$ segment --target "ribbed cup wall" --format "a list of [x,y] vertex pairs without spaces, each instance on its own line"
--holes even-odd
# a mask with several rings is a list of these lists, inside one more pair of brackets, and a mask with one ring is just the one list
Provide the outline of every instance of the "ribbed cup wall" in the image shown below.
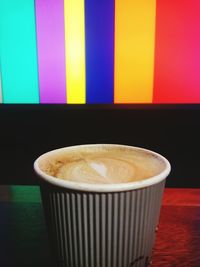
[[140,189],[122,192],[101,193],[97,193],[74,191],[45,184],[41,186],[43,205],[50,238],[57,261],[57,266],[62,267],[140,267],[149,266],[155,237],[155,231],[158,221],[165,180],[152,186]]

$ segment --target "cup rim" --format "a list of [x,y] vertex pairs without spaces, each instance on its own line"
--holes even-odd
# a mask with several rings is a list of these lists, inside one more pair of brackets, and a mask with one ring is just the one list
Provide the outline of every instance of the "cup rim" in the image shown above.
[[[39,178],[53,185],[67,189],[78,191],[95,192],[109,192],[130,191],[128,190],[138,189],[150,186],[158,183],[164,180],[169,174],[171,170],[171,166],[169,162],[165,157],[160,154],[148,149],[140,147],[128,145],[116,144],[84,144],[82,145],[76,145],[55,149],[47,152],[38,157],[34,162],[34,169],[35,173],[39,176]],[[65,180],[51,176],[42,171],[39,167],[39,161],[44,157],[51,155],[60,151],[68,150],[72,150],[77,148],[88,147],[92,147],[103,146],[122,147],[137,150],[141,150],[149,153],[157,157],[163,161],[165,165],[164,170],[157,175],[143,180],[125,183],[105,184],[97,184],[81,183]]]

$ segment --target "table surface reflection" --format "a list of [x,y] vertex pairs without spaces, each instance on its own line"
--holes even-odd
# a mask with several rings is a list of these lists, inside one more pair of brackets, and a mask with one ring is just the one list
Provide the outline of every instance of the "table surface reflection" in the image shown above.
[[[35,186],[0,186],[0,267],[13,267],[18,266],[23,267],[27,266],[32,267],[38,267],[43,266],[53,267],[52,261],[50,255],[46,229],[44,221],[40,196],[39,188]],[[152,267],[200,267],[200,189],[165,189],[161,211],[159,227],[153,253]]]

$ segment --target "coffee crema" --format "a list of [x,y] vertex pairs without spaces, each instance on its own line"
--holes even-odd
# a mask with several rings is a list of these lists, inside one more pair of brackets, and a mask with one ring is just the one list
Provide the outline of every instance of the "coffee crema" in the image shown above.
[[152,153],[132,147],[131,148],[111,145],[102,145],[97,146],[84,146],[62,151],[45,158],[40,163],[40,167],[43,172],[56,178],[80,183],[97,184],[110,184],[134,182],[150,178],[158,174],[163,171],[165,167],[163,162],[157,156]]

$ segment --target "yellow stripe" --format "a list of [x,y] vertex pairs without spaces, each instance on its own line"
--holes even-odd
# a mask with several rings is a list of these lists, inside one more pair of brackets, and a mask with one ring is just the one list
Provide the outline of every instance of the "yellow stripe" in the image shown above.
[[115,0],[115,58],[114,99],[115,103],[151,103],[153,95],[153,79],[154,57],[155,29],[156,5],[156,0]]
[[84,14],[84,0],[64,0],[65,25],[65,42],[66,64],[66,75],[67,97],[67,103],[85,103],[86,96],[85,87],[85,37]]

